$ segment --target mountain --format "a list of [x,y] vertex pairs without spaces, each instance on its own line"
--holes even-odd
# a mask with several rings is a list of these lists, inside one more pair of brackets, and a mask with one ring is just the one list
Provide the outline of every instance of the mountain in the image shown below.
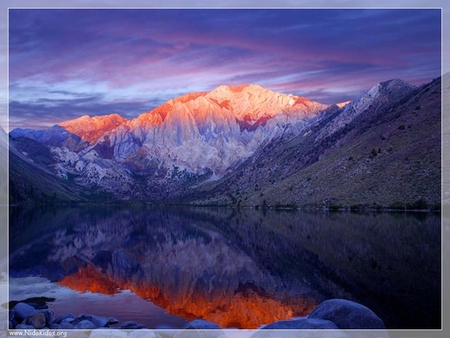
[[[183,171],[197,175],[210,174],[222,176],[229,167],[252,154],[261,143],[283,132],[282,128],[289,125],[294,133],[303,128],[303,124],[315,117],[326,106],[300,97],[272,92],[254,84],[239,87],[221,86],[208,93],[191,93],[169,101],[163,105],[130,121],[117,120],[117,115],[111,115],[103,118],[117,123],[117,128],[108,130],[101,127],[102,135],[93,143],[94,138],[90,138],[91,147],[86,152],[96,151],[101,157],[108,158],[132,167],[134,171],[143,170],[147,175],[157,173],[158,176],[171,176],[174,171]],[[85,140],[86,135],[93,135],[93,118],[84,124],[86,117],[81,119],[59,124]],[[114,122],[107,125],[113,127]]]
[[345,207],[377,206],[400,208],[438,207],[440,203],[441,117],[441,79],[416,88],[398,79],[378,84],[342,109],[329,110],[327,114],[310,126],[307,131],[287,141],[275,139],[264,147],[259,149],[231,174],[216,182],[198,188],[190,195],[190,202],[198,204],[229,204],[283,206]]
[[65,129],[69,132],[78,136],[83,140],[91,144],[95,143],[103,134],[116,128],[128,120],[117,114],[113,114],[106,116],[96,116],[91,118],[87,114],[81,117],[76,119],[60,123],[59,126]]
[[174,99],[131,120],[127,120],[116,114],[96,117],[84,116],[78,119],[64,122],[42,131],[14,129],[10,134],[11,151],[28,164],[33,161],[31,171],[40,170],[66,184],[69,192],[83,187],[87,199],[89,194],[116,199],[134,199],[158,202],[205,204],[274,205],[290,204],[319,206],[342,205],[404,205],[423,200],[429,205],[439,203],[438,190],[434,185],[440,178],[440,79],[418,88],[396,79],[377,84],[352,102],[328,106],[295,95],[275,93],[257,85],[221,86],[210,92],[190,93]]

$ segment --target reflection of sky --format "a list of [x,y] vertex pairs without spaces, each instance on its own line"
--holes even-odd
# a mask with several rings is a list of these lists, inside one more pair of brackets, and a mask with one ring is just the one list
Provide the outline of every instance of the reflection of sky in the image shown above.
[[173,327],[182,327],[187,321],[180,317],[168,314],[161,308],[148,301],[144,300],[128,290],[125,290],[113,295],[106,295],[98,293],[80,293],[63,286],[52,283],[47,279],[42,277],[30,277],[20,278],[10,277],[10,300],[22,300],[33,297],[42,297],[55,298],[55,301],[48,303],[49,307],[55,311],[55,318],[60,315],[66,313],[70,313],[76,316],[83,314],[91,314],[108,318],[113,317],[119,320],[119,325],[126,321],[132,320],[149,327],[157,325],[165,325]]
[[211,90],[222,84],[236,85],[246,83],[256,83],[271,90],[296,94],[324,103],[335,103],[351,99],[378,82],[399,77],[418,86],[440,75],[440,10],[421,10],[197,10],[80,10],[11,9],[10,14],[10,122],[12,128],[19,126],[39,127],[86,114],[97,116],[116,112],[129,119],[172,98],[187,92]]

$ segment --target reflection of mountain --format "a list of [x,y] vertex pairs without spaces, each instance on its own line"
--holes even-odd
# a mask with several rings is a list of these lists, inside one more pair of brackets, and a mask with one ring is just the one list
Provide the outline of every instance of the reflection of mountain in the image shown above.
[[95,292],[107,294],[113,294],[126,289],[130,290],[142,298],[150,300],[155,304],[165,309],[168,313],[178,315],[190,320],[201,318],[215,323],[222,327],[255,328],[276,320],[290,319],[293,315],[304,315],[310,313],[317,303],[312,299],[303,299],[290,300],[296,305],[285,304],[275,299],[260,289],[249,283],[245,285],[239,284],[238,288],[231,293],[225,289],[215,289],[210,285],[203,285],[211,283],[213,276],[198,280],[193,289],[187,291],[185,286],[178,290],[165,286],[159,287],[144,280],[137,283],[131,282],[115,282],[113,277],[95,270],[90,264],[85,267],[81,268],[74,274],[65,277],[57,283],[81,292]]
[[[46,256],[36,254],[48,268],[32,266],[60,284],[82,292],[87,291],[114,294],[120,289],[127,289],[165,309],[169,313],[191,318],[202,318],[215,322],[224,327],[232,326],[254,328],[276,320],[309,313],[317,302],[313,297],[316,293],[305,286],[296,290],[280,290],[280,279],[270,274],[264,266],[256,263],[254,259],[229,242],[209,224],[202,221],[193,222],[191,218],[159,211],[130,213],[126,211],[115,213],[100,220],[94,225],[88,220],[74,219],[74,228],[59,230],[52,236]],[[12,266],[21,266],[23,257],[12,254]]]
[[[308,313],[316,303],[326,298],[344,298],[356,300],[374,309],[390,327],[436,327],[435,319],[439,318],[440,290],[439,217],[423,215],[423,219],[391,215],[318,214],[212,208],[134,209],[117,209],[74,208],[29,212],[14,211],[11,215],[11,276],[19,275],[38,274],[82,292],[87,291],[114,294],[119,289],[130,289],[143,298],[148,299],[172,313],[188,318],[201,317],[226,326],[254,327],[283,318]],[[423,315],[410,324],[415,311],[420,311]]]
[[[233,87],[221,86],[208,93],[191,93],[172,100],[129,121],[117,115],[90,117],[84,116],[75,120],[62,122],[46,130],[13,130],[10,134],[13,157],[11,172],[13,201],[22,202],[26,200],[53,203],[60,200],[77,201],[88,199],[138,199],[148,201],[205,204],[235,205],[289,204],[322,206],[339,205],[389,206],[406,207],[423,200],[430,207],[439,203],[440,163],[440,80],[416,88],[401,80],[392,80],[378,84],[348,104],[327,106],[297,96],[272,92],[255,85]],[[46,180],[54,180],[56,184],[43,187],[30,181],[25,188],[20,179],[27,176],[40,178],[45,175]],[[341,188],[343,181],[349,189],[343,192]],[[28,186],[33,187],[34,193],[27,192]]]

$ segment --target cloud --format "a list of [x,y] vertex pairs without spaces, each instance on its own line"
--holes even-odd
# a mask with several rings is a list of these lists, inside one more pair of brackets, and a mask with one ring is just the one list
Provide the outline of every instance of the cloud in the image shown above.
[[[303,95],[317,95],[309,98],[328,103],[362,92],[378,82],[393,78],[400,78],[415,84],[420,84],[440,75],[441,40],[440,10],[431,9],[341,9],[337,10],[253,9],[191,9],[187,10],[171,9],[122,10],[106,9],[11,9],[10,14],[10,98],[22,107],[11,112],[19,118],[27,106],[60,107],[60,116],[74,116],[76,108],[92,112],[96,109],[112,108],[119,102],[130,102],[128,112],[124,104],[121,108],[126,115],[139,114],[136,103],[150,103],[161,102],[187,92],[211,90],[221,84],[257,83],[273,90]],[[43,110],[36,109],[34,117],[47,120],[51,118]]]

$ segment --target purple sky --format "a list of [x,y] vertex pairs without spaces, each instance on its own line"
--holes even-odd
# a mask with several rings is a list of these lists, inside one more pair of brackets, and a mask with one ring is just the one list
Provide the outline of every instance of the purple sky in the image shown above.
[[9,118],[10,127],[40,128],[87,114],[92,116],[118,113],[127,118],[132,118],[170,99],[191,91],[209,91],[222,84],[233,85],[254,83],[275,91],[305,96],[313,100],[328,104],[351,100],[378,82],[398,77],[418,86],[441,75],[441,11],[436,9],[379,10],[371,9],[303,9],[177,10],[83,9],[63,10],[41,9],[9,9],[9,76],[10,95]]

